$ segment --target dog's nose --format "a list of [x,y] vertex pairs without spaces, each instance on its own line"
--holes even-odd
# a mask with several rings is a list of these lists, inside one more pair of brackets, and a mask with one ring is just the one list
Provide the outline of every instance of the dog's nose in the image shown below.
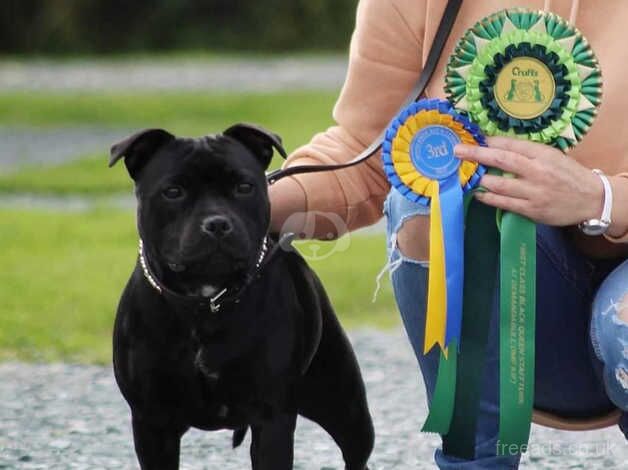
[[233,228],[231,222],[227,217],[219,215],[213,215],[215,216],[210,216],[204,219],[202,223],[201,228],[204,232],[216,238],[223,238],[232,232]]

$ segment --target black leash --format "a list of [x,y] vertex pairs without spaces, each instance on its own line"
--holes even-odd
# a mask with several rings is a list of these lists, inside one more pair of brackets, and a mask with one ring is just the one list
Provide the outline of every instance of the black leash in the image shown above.
[[[400,107],[399,112],[413,102],[418,101],[424,93],[426,87],[432,77],[456,18],[463,0],[449,0],[438,28],[424,67],[406,102]],[[270,186],[280,179],[291,175],[318,172],[339,170],[355,166],[365,161],[377,153],[380,149],[385,136],[385,128],[372,144],[357,156],[348,162],[340,164],[322,165],[306,165],[290,167],[283,169],[278,169],[267,174],[267,181]]]

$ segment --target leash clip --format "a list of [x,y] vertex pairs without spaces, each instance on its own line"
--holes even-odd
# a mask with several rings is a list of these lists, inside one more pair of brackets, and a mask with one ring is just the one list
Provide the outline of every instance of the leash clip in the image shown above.
[[213,313],[217,313],[221,308],[221,304],[217,303],[216,302],[227,292],[227,288],[223,288],[220,292],[210,299],[210,311]]

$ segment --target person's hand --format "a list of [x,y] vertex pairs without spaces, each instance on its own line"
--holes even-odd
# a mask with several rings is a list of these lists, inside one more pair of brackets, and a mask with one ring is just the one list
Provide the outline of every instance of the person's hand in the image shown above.
[[485,166],[501,169],[505,172],[515,174],[515,178],[507,176],[484,175],[480,183],[488,192],[475,192],[475,197],[480,201],[491,206],[523,215],[539,223],[557,226],[575,225],[585,220],[599,217],[603,207],[603,186],[599,177],[585,167],[555,148],[537,143],[505,137],[493,137],[487,139],[488,147],[484,147],[460,144],[455,147],[454,152],[460,159],[476,161]]

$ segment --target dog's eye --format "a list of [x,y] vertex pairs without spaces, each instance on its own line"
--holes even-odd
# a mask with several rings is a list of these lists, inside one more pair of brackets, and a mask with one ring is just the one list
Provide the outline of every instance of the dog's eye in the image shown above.
[[239,183],[236,187],[236,192],[239,194],[250,194],[253,190],[253,185],[249,183]]
[[179,186],[170,186],[166,188],[162,191],[162,193],[163,197],[169,200],[176,200],[181,199],[184,195],[184,189]]

